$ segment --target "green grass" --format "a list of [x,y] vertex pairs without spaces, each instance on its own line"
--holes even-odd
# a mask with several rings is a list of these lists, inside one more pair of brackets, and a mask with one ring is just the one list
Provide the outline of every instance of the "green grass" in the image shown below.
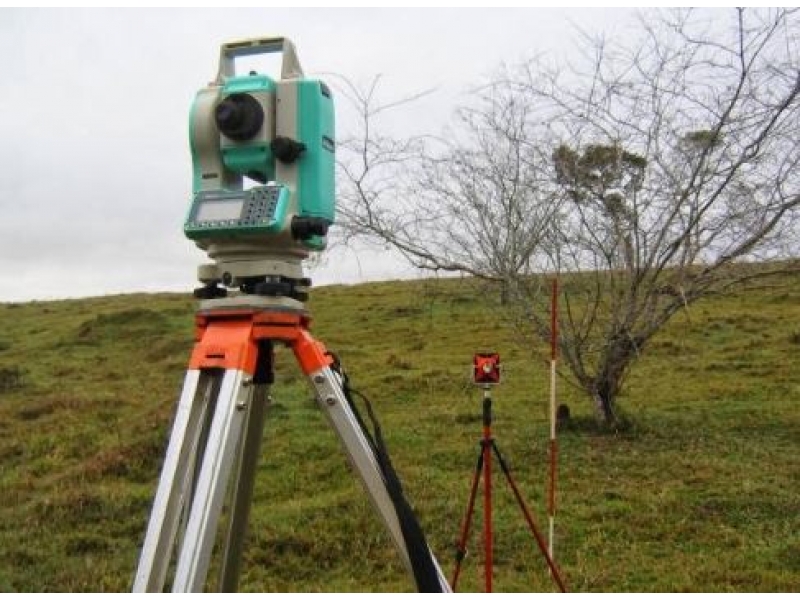
[[[560,434],[560,468],[556,552],[569,588],[575,591],[697,591],[788,592],[800,589],[800,373],[800,281],[796,278],[696,304],[655,338],[631,374],[620,406],[633,426],[613,436],[593,426],[590,403],[577,390],[561,382],[559,401],[570,405],[573,423]],[[159,294],[0,305],[0,591],[125,591],[131,585],[192,340],[194,302],[188,296]],[[518,333],[505,327],[494,299],[467,281],[447,280],[326,287],[313,291],[314,333],[342,358],[355,386],[370,397],[380,417],[392,456],[435,552],[449,577],[480,436],[480,392],[468,384],[471,358],[475,351],[499,350],[504,366],[504,383],[494,391],[495,435],[541,528],[546,532],[547,345],[518,346]],[[260,465],[241,586],[246,591],[410,591],[414,590],[289,353],[281,350]],[[506,485],[498,478],[495,496],[496,591],[552,591],[541,557]],[[481,591],[483,569],[480,536],[474,534],[458,590]],[[472,531],[480,533],[482,512],[478,506]]]

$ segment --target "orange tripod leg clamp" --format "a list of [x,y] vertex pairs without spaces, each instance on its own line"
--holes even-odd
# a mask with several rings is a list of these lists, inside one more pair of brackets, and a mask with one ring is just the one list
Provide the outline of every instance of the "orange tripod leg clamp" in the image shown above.
[[257,340],[271,340],[285,343],[291,347],[304,374],[308,375],[331,365],[333,360],[322,343],[316,340],[307,329],[308,320],[299,315],[280,313],[237,313],[229,312],[211,316],[201,316],[197,317],[196,342],[189,364],[189,369],[204,369],[213,368],[241,370],[251,374],[255,372],[258,350]]
[[292,344],[292,348],[304,374],[309,375],[325,367],[329,366],[333,363],[333,359],[327,351],[324,344],[313,338],[307,330],[304,329],[299,331],[297,336]]
[[267,312],[255,316],[254,338],[259,339],[267,339],[275,341],[282,341],[291,347],[304,374],[308,375],[332,364],[333,360],[322,343],[313,338],[308,329],[310,320],[305,316],[297,314],[289,314],[277,312]]
[[244,371],[250,374],[255,372],[258,350],[257,345],[252,336],[252,322],[248,319],[235,320],[212,320],[206,323],[198,324],[198,339],[194,347],[189,363],[189,369],[201,369],[218,368],[227,370],[232,369]]

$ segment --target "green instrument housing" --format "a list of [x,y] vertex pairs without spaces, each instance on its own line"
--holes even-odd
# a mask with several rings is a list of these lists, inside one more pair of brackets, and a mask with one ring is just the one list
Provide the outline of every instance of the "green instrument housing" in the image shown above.
[[[293,44],[285,37],[264,37],[229,42],[221,46],[219,67],[216,78],[197,93],[191,109],[189,131],[193,179],[191,204],[184,223],[184,232],[214,262],[198,268],[198,279],[208,285],[222,284],[228,287],[250,290],[258,278],[282,276],[294,280],[303,280],[301,262],[312,252],[326,248],[328,230],[335,220],[335,117],[331,91],[323,82],[304,75]],[[280,78],[252,72],[247,75],[237,75],[235,61],[242,56],[282,53]]]
[[[296,217],[318,219],[333,224],[335,217],[335,116],[331,91],[322,81],[301,77],[276,81],[265,75],[228,76],[221,85],[207,88],[199,93],[192,108],[190,119],[190,135],[193,165],[193,203],[184,226],[185,235],[195,240],[226,236],[256,236],[275,235],[291,229],[291,220]],[[244,177],[260,183],[285,186],[290,197],[285,210],[276,214],[275,218],[285,220],[272,222],[268,227],[247,225],[231,220],[225,225],[206,226],[192,220],[198,199],[208,198],[203,193],[211,191],[241,192]],[[231,139],[218,130],[213,113],[227,97],[246,94],[257,101],[263,112],[263,124],[248,140]],[[323,250],[326,244],[326,236],[311,234],[295,241],[301,246],[310,250]],[[274,151],[275,140],[289,140],[299,148],[297,156],[288,159]]]
[[[223,144],[220,148],[224,166],[233,172],[265,182],[275,180],[274,160],[268,139],[261,141],[252,141],[246,144]],[[249,93],[268,93],[274,96],[276,88],[275,83],[271,78],[265,75],[234,76],[226,81],[221,92],[221,100],[232,94]]]
[[299,207],[301,215],[325,218],[333,222],[335,217],[335,167],[334,110],[330,89],[321,81],[308,79],[297,81],[297,125],[298,139],[305,144],[306,150],[298,165],[298,174],[296,182]]

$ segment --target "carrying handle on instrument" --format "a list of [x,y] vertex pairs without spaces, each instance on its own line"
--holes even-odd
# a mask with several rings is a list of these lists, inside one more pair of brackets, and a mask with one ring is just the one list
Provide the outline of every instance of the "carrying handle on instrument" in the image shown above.
[[234,62],[236,57],[255,55],[261,54],[282,53],[281,79],[302,78],[303,73],[294,44],[287,38],[278,35],[277,37],[271,37],[253,38],[225,43],[221,46],[220,53],[219,70],[217,76],[217,83],[223,83],[225,79],[235,75],[235,69]]

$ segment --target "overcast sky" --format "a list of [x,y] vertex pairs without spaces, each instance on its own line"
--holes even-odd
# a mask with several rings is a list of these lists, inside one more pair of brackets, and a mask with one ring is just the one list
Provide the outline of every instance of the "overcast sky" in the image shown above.
[[[220,42],[277,33],[293,39],[306,74],[333,72],[363,83],[382,73],[384,93],[402,95],[432,87],[437,90],[405,113],[410,128],[435,132],[446,124],[465,91],[503,62],[514,63],[538,53],[566,56],[578,36],[576,26],[592,32],[617,31],[633,14],[628,10],[589,9],[192,9],[40,9],[0,9],[0,50],[3,64],[0,95],[0,301],[77,297],[136,291],[186,291],[195,287],[196,266],[206,258],[181,232],[191,192],[191,165],[188,146],[188,113],[195,94],[215,76]],[[415,276],[411,268],[371,252],[338,251],[329,253],[323,266],[311,272],[315,285]],[[338,119],[338,134],[346,133],[347,121]]]

